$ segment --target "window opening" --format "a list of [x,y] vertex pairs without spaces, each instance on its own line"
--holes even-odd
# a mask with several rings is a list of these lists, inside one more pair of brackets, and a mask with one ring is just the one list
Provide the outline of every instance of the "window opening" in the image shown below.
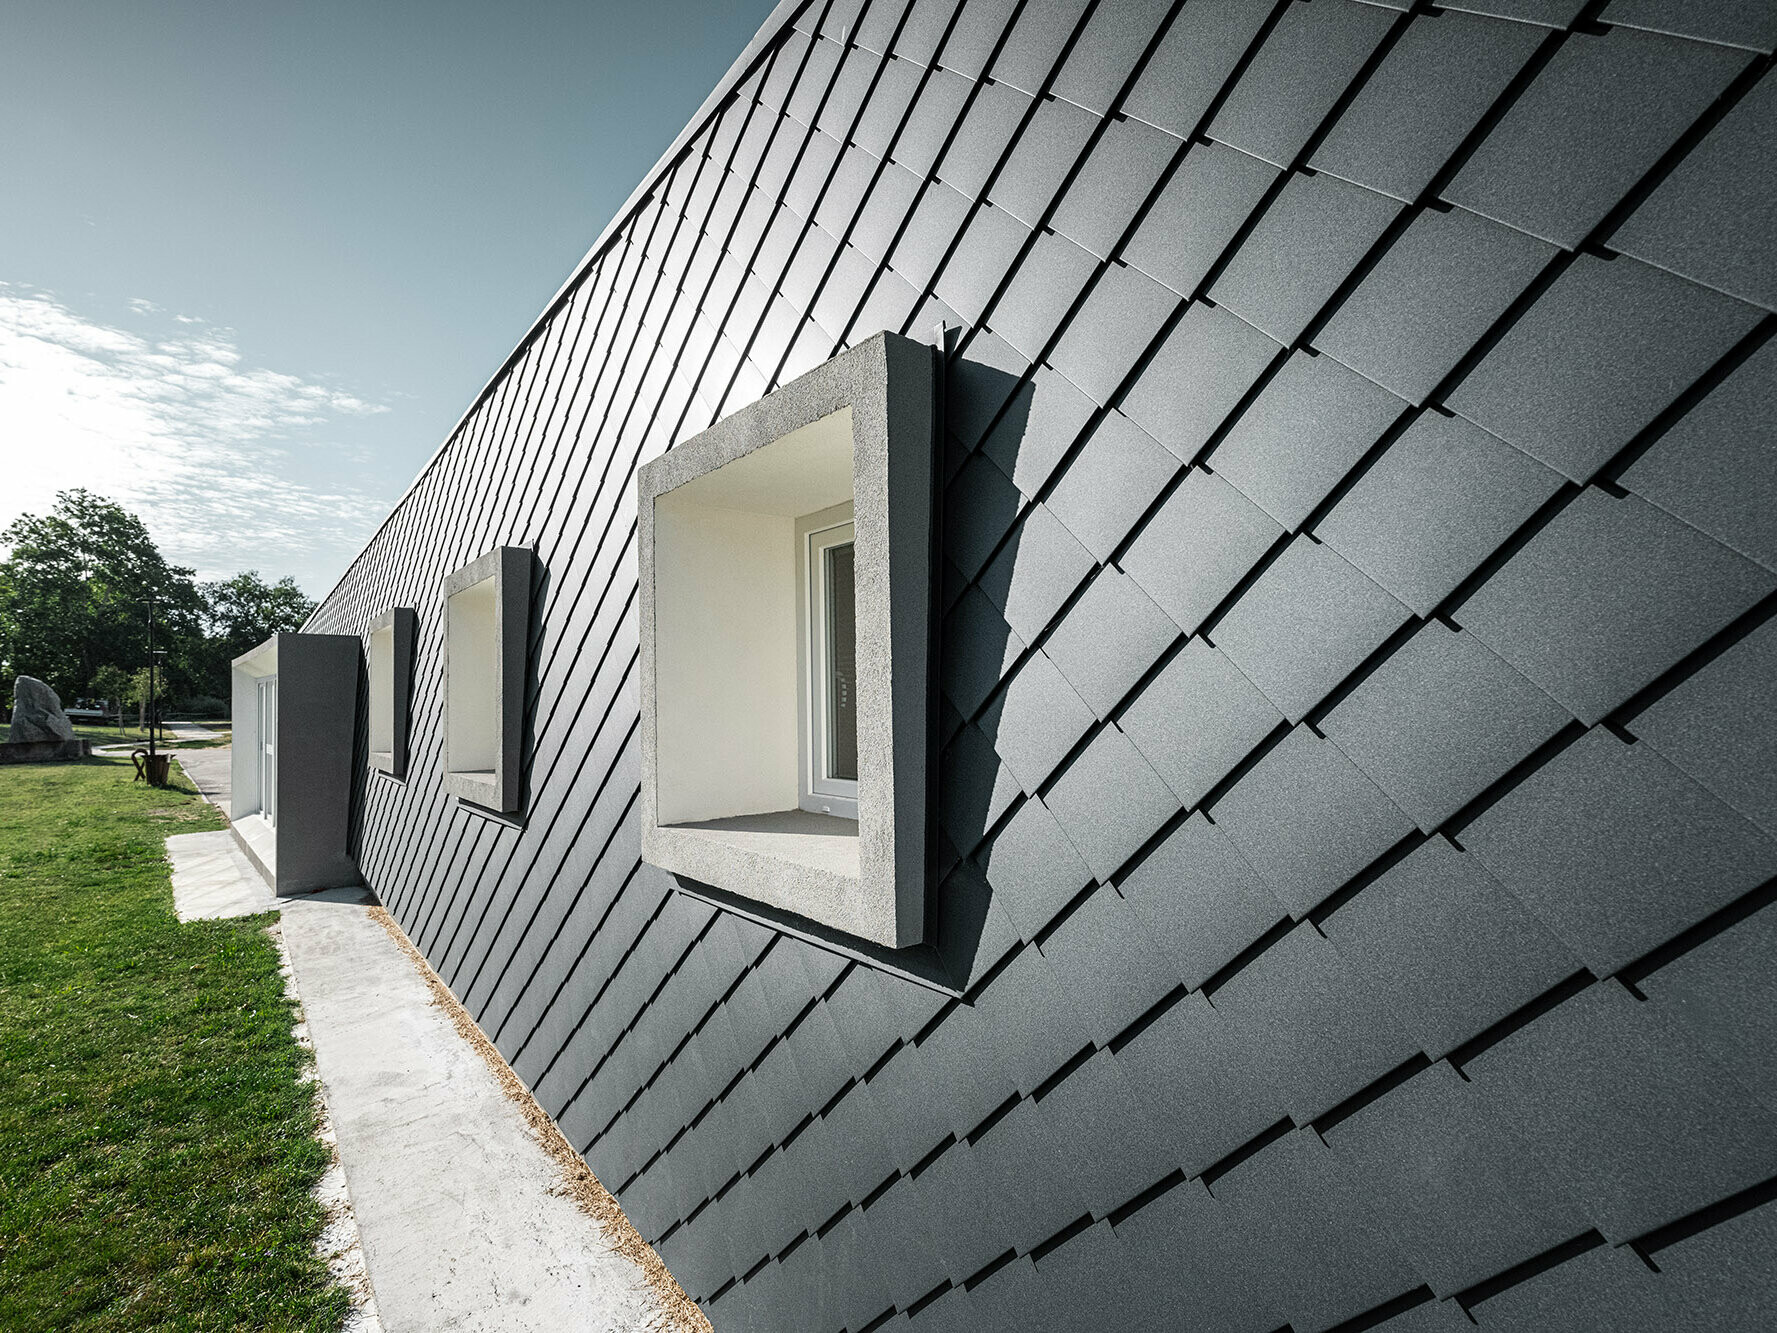
[[801,711],[807,779],[800,803],[805,810],[856,820],[858,816],[858,734],[857,625],[854,524],[849,519],[809,531],[803,565],[808,579],[805,649],[808,696]]

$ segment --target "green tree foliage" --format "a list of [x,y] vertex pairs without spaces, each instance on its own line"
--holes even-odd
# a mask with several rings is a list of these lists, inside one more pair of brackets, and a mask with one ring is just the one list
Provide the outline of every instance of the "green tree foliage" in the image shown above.
[[156,598],[157,633],[171,640],[198,633],[203,604],[189,569],[167,565],[139,519],[108,499],[80,489],[61,492],[50,515],[23,515],[0,533],[0,543],[11,549],[0,567],[0,649],[6,679],[24,673],[47,681],[66,698],[89,694],[94,676],[104,664],[145,662],[147,647],[147,597]]
[[269,584],[252,570],[220,582],[197,585],[191,569],[167,564],[140,519],[110,500],[78,489],[60,492],[49,515],[22,515],[0,534],[0,673],[0,692],[19,673],[45,679],[66,701],[85,696],[118,697],[116,680],[102,674],[108,666],[125,675],[148,663],[148,600],[154,599],[154,647],[166,650],[157,667],[163,700],[200,696],[229,697],[229,662],[274,632],[298,629],[315,606],[289,577]]
[[306,596],[291,577],[287,577],[268,585],[255,570],[247,570],[227,580],[199,585],[205,604],[207,675],[217,686],[208,692],[222,696],[228,695],[228,668],[233,659],[258,645],[275,632],[296,632],[315,609],[316,603]]

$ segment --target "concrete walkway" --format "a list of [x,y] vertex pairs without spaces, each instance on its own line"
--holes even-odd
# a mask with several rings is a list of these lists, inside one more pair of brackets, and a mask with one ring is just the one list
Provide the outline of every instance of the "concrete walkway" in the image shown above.
[[219,808],[225,816],[230,814],[231,774],[231,746],[211,749],[178,752],[178,761],[188,777],[204,798]]
[[279,901],[240,850],[231,832],[224,830],[168,836],[166,846],[171,864],[176,914],[181,921],[247,916],[278,909]]
[[609,1248],[597,1224],[570,1199],[554,1192],[561,1175],[489,1068],[432,1000],[424,979],[387,931],[345,890],[285,900],[282,926],[332,1117],[383,1325],[388,1331],[585,1329],[586,1333],[628,1333],[655,1325],[660,1309],[638,1266]]
[[[160,729],[159,749],[173,751],[182,743],[200,742],[215,739],[220,733],[212,728],[196,723],[164,724]],[[94,741],[94,752],[107,755],[132,753],[136,749],[145,747],[146,741],[126,741],[112,743]]]

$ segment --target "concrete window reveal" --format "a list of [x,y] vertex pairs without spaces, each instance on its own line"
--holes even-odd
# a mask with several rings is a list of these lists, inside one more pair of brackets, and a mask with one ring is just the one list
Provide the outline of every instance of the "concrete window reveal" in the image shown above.
[[885,332],[860,344],[649,463],[639,471],[644,860],[685,879],[892,949],[923,940],[933,557],[934,354],[932,348]]
[[413,644],[417,617],[414,609],[398,607],[387,610],[372,627],[367,642],[369,698],[369,761],[371,768],[400,779],[406,776]]
[[520,802],[519,771],[529,612],[532,552],[524,547],[498,547],[445,578],[445,790],[466,802],[504,815],[517,812]]

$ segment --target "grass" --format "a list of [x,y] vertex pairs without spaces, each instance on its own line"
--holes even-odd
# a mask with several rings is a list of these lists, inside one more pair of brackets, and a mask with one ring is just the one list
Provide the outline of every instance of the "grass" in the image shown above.
[[160,790],[133,783],[127,758],[0,768],[0,1328],[115,1330],[336,1330],[348,1300],[313,1249],[324,1219],[309,1191],[326,1168],[329,1154],[313,1137],[317,1117],[266,917],[180,924],[174,916],[162,840],[167,834],[223,827],[174,768],[178,786]]

